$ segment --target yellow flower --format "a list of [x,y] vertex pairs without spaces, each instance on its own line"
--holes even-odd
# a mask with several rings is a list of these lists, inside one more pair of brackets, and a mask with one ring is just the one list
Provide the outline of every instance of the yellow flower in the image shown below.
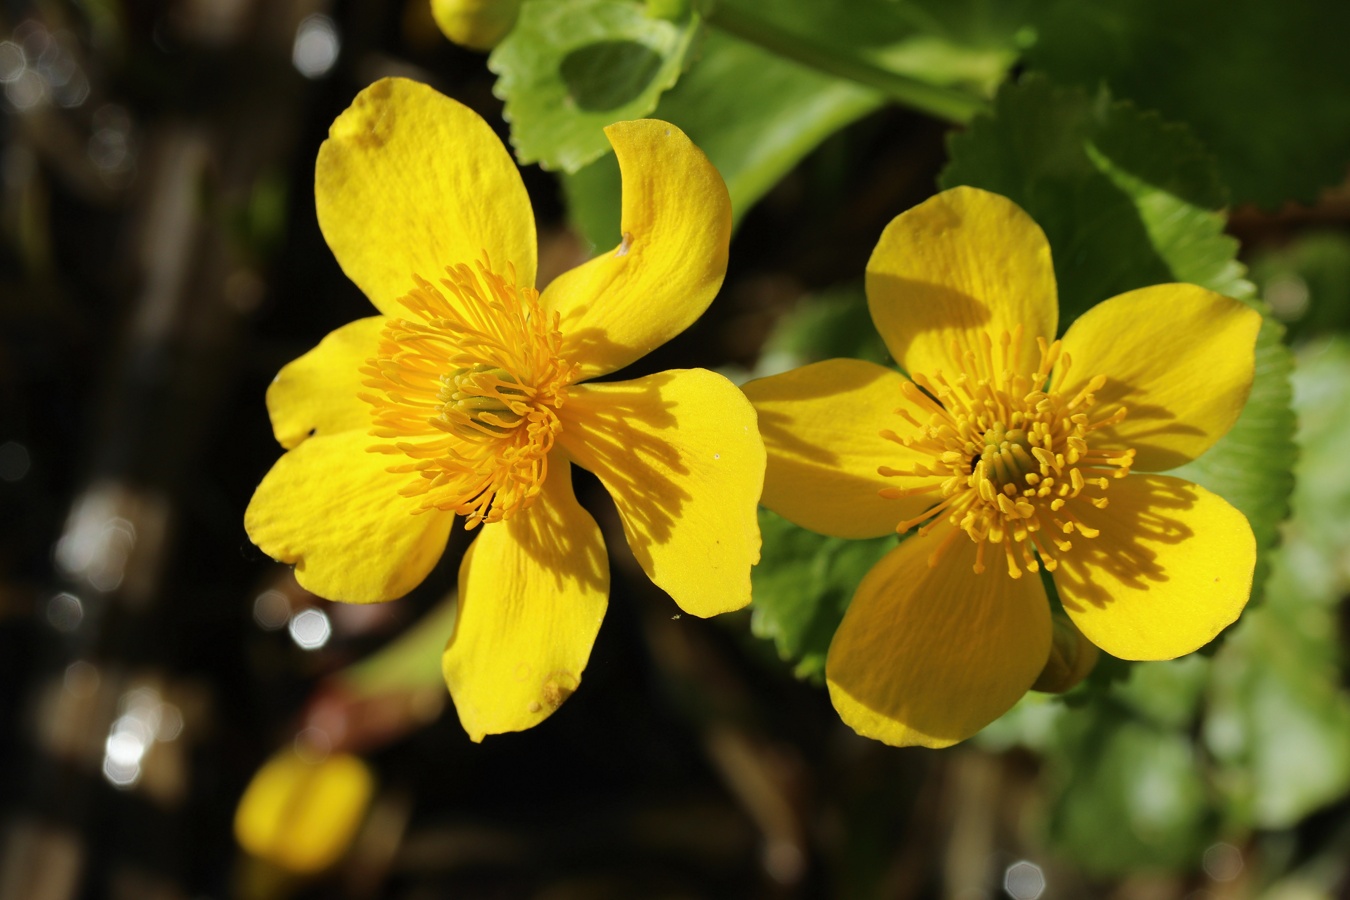
[[347,851],[365,818],[375,787],[374,775],[359,757],[341,753],[318,761],[307,761],[289,747],[270,758],[253,776],[236,809],[234,828],[237,841],[248,853],[296,874],[314,874],[330,867]]
[[1047,240],[1027,214],[1006,198],[967,187],[939,194],[890,222],[868,262],[866,285],[871,315],[892,356],[910,376],[858,360],[833,359],[747,384],[770,457],[763,504],[797,524],[825,534],[858,539],[918,528],[865,576],[831,645],[826,670],[829,691],[840,716],[859,733],[895,745],[947,746],[970,736],[1007,710],[1038,678],[1051,651],[1051,612],[1039,570],[1050,572],[1067,615],[1088,639],[1111,655],[1136,660],[1172,658],[1196,650],[1237,618],[1249,596],[1256,550],[1247,519],[1218,496],[1179,478],[1156,474],[1200,455],[1234,424],[1251,388],[1259,314],[1235,301],[1193,285],[1164,283],[1105,300],[1077,320],[1058,342],[1056,288]]
[[535,291],[536,245],[531,205],[513,160],[486,122],[464,106],[412,81],[386,78],[364,90],[332,126],[316,163],[316,197],[320,228],[342,268],[382,314],[343,326],[282,370],[266,395],[276,438],[288,451],[261,482],[245,516],[249,536],[268,555],[294,565],[298,582],[321,597],[356,603],[399,598],[421,581],[440,558],[456,514],[479,533],[460,566],[458,621],[443,658],[443,674],[470,737],[529,728],[546,717],[576,688],[607,605],[609,574],[600,529],[572,495],[571,464],[591,470],[611,493],[633,554],[648,575],[689,614],[707,616],[743,607],[749,600],[749,570],[760,554],[755,511],[766,461],[752,406],[728,380],[705,370],[674,370],[626,381],[583,384],[636,360],[689,326],[707,308],[725,276],[731,207],[724,183],[705,156],[676,127],[654,120],[618,123],[606,130],[623,171],[622,244]]

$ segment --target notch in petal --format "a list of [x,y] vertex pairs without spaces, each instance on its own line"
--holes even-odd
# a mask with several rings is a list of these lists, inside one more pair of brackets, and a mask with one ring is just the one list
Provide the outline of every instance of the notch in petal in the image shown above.
[[328,334],[315,348],[283,367],[266,391],[266,403],[276,439],[285,449],[293,448],[312,435],[325,435],[355,430],[366,434],[371,428],[371,408],[358,395],[365,390],[361,368],[377,353],[384,316],[375,316],[349,323]]
[[425,578],[444,552],[454,514],[435,510],[417,512],[420,500],[399,495],[411,476],[387,472],[390,456],[366,451],[372,439],[360,431],[349,431],[310,438],[282,456],[260,483],[245,513],[245,526],[251,540],[268,555],[281,562],[294,564],[296,580],[309,591],[326,599],[360,603],[390,600],[403,596]]
[[718,292],[726,272],[731,226],[731,205],[725,182],[704,154],[676,126],[657,120],[640,120],[613,124],[605,129],[618,158],[622,177],[622,240],[617,247],[558,277],[542,294],[544,308],[561,313],[566,358],[581,366],[581,378],[589,378],[622,368],[682,332],[704,312]]
[[532,207],[515,163],[495,133],[477,113],[425,85],[402,78],[385,78],[365,88],[333,123],[319,153],[314,177],[319,225],[342,269],[382,313],[400,317],[405,311],[398,301],[414,287],[414,274],[437,284],[447,266],[475,263],[486,252],[495,271],[504,272],[508,263],[514,266],[517,285],[533,288],[536,266],[536,239]]

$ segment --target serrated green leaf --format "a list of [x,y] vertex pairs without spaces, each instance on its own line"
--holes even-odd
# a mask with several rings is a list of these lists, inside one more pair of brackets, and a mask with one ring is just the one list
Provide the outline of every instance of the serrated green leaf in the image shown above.
[[1026,55],[1030,67],[1063,82],[1094,88],[1104,81],[1117,96],[1131,99],[1174,120],[1185,121],[1217,156],[1218,170],[1238,201],[1274,206],[1286,200],[1312,201],[1320,187],[1341,182],[1350,153],[1350,68],[1345,59],[1345,35],[1350,32],[1350,5],[1339,3],[1270,3],[1265,0],[1120,0],[1108,4],[1061,0],[1043,5],[1038,16],[1038,39]]
[[[709,157],[727,183],[736,221],[820,142],[839,129],[881,106],[882,96],[848,81],[823,75],[723,33],[712,31],[704,42],[698,61],[673,89],[663,95],[654,115],[680,127]],[[570,219],[595,250],[607,248],[619,242],[620,181],[617,162],[610,154],[563,179]]]
[[505,101],[504,115],[511,126],[511,140],[520,164],[539,162],[543,167],[574,171],[610,151],[602,129],[613,122],[645,117],[654,110],[662,93],[675,84],[686,64],[702,21],[696,12],[690,11],[678,21],[646,15],[642,6],[625,0],[533,0],[523,5],[516,26],[489,57],[489,68],[499,76],[494,92]]
[[752,571],[752,633],[761,638],[773,640],[782,659],[795,662],[794,673],[800,678],[823,681],[825,660],[830,642],[862,577],[897,541],[889,537],[867,540],[850,540],[828,537],[803,529],[761,507],[759,517],[763,543],[760,563]]

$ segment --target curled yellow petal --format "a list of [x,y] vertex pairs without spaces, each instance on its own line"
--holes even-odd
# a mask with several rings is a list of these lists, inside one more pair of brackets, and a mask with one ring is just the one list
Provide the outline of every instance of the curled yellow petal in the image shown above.
[[1191,284],[1163,284],[1132,291],[1102,302],[1075,321],[1063,338],[1063,353],[1072,360],[1067,373],[1056,372],[1061,393],[1073,397],[1094,375],[1106,375],[1105,384],[1096,391],[1094,413],[1106,418],[1123,405],[1125,420],[1099,432],[1094,444],[1135,449],[1134,468],[1142,472],[1172,469],[1200,455],[1231,428],[1245,406],[1254,375],[1256,337],[1261,325],[1261,314],[1237,301]]
[[[896,410],[903,408],[915,416],[928,416],[903,394],[904,377],[887,368],[859,360],[832,359],[747,383],[743,388],[758,412],[759,426],[769,456],[762,504],[795,524],[828,535],[847,538],[871,538],[893,533],[899,523],[912,517],[934,503],[936,495],[922,489],[938,479],[920,474],[883,476],[879,471],[910,472],[926,458],[884,434],[908,431],[911,426]],[[917,488],[919,492],[902,495],[893,492]]]
[[1053,577],[1064,608],[1083,634],[1100,648],[1117,657],[1136,660],[1169,659],[1191,652],[1206,644],[1238,617],[1250,596],[1256,554],[1255,539],[1247,519],[1223,499],[1190,482],[1167,476],[1134,474],[1112,485],[1109,505],[1101,510],[1086,504],[1075,512],[1084,524],[1100,533],[1093,539],[1076,538],[1071,552],[1063,553]]
[[514,162],[496,134],[476,112],[424,85],[402,78],[385,78],[364,89],[334,122],[319,152],[315,177],[316,205],[321,231],[342,268],[382,313],[399,317],[406,311],[397,301],[413,289],[415,275],[437,284],[447,266],[471,265],[485,254],[496,272],[513,265],[516,283],[529,287],[534,283],[537,253],[532,207]]
[[400,495],[412,476],[387,472],[388,467],[402,458],[366,451],[373,439],[356,430],[310,438],[282,456],[259,485],[245,513],[245,526],[251,540],[273,559],[295,565],[295,577],[302,586],[325,599],[353,602],[385,601],[402,596],[422,581],[442,555],[453,521],[453,514],[438,510],[420,511],[420,498]]
[[276,439],[284,448],[293,448],[315,433],[326,435],[352,430],[369,431],[371,424],[370,405],[358,397],[365,389],[360,368],[377,353],[383,316],[375,316],[347,324],[330,333],[312,350],[283,367],[267,390],[266,403]]
[[375,786],[373,774],[360,758],[346,754],[333,755],[316,762],[304,759],[289,747],[268,760],[248,784],[235,813],[234,832],[239,845],[249,853],[295,874],[314,874],[329,867],[346,852],[364,818]]
[[906,372],[934,376],[938,371],[949,373],[961,368],[966,352],[980,357],[982,335],[996,336],[1005,331],[1020,336],[1020,357],[1033,365],[1037,357],[1037,338],[1054,339],[1058,318],[1056,286],[1048,242],[1038,224],[1008,198],[971,187],[958,187],[941,193],[898,216],[886,227],[866,267],[866,288],[872,317],[891,354]]
[[503,522],[484,525],[462,562],[459,578],[459,607],[454,633],[443,652],[442,670],[461,722],[471,739],[478,742],[486,735],[529,729],[551,715],[578,686],[606,609],[609,586],[607,558],[599,528],[573,496],[569,466],[561,459],[551,469],[538,500],[526,511]]
[[564,426],[558,439],[575,462],[596,474],[614,498],[631,550],[649,577],[691,615],[708,616],[740,608],[750,601],[750,568],[760,557],[757,505],[764,479],[765,451],[755,424],[755,411],[743,394],[725,378],[702,369],[663,372],[634,381],[577,386],[562,411]]
[[[896,746],[944,747],[968,738],[1007,710],[1030,688],[1045,665],[1050,649],[1051,629],[1048,599],[1039,578],[1034,575],[1013,579],[994,568],[974,575],[975,544],[957,529],[945,523],[924,537],[910,537],[880,560],[863,579],[828,650],[826,675],[830,696],[842,719],[860,734]],[[937,565],[929,565],[937,551]]]
[[725,182],[704,154],[676,126],[657,120],[619,122],[605,129],[621,168],[623,189],[620,243],[616,248],[558,277],[543,293],[544,308],[561,313],[566,357],[581,366],[581,379],[620,369],[680,333],[696,320],[713,300],[725,276],[731,230],[731,205]]

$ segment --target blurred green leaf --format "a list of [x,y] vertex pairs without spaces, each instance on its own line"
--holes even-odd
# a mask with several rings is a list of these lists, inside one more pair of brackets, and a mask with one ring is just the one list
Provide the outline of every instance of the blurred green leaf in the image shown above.
[[1046,4],[1038,18],[1038,40],[1026,55],[1029,66],[1062,81],[1093,89],[1105,82],[1117,96],[1128,98],[1173,120],[1185,121],[1217,156],[1218,170],[1238,201],[1272,206],[1289,199],[1313,201],[1318,188],[1344,180],[1350,152],[1350,68],[1345,59],[1345,35],[1350,32],[1350,3],[1270,3],[1265,0],[1119,0],[1108,4],[1061,0]]
[[871,319],[862,281],[835,286],[805,299],[776,323],[761,352],[761,369],[781,371],[829,358],[842,357],[856,358],[884,364],[889,360],[889,354]]
[[1057,739],[1048,752],[1045,775],[1049,787],[1048,834],[1053,848],[1070,856],[1089,873],[1110,874],[1149,869],[1193,868],[1213,835],[1217,823],[1209,805],[1203,773],[1193,745],[1184,734],[1154,725],[1131,715],[1128,709],[1107,702],[1060,718]]
[[626,0],[533,0],[523,5],[516,26],[489,57],[489,68],[499,76],[495,91],[505,102],[504,116],[511,123],[511,140],[520,164],[539,162],[543,167],[575,171],[610,150],[602,128],[616,121],[643,118],[655,108],[661,94],[675,84],[685,66],[702,22],[697,12],[689,11],[678,21],[646,15],[642,6]]
[[1300,413],[1298,479],[1293,499],[1294,515],[1285,528],[1284,545],[1275,556],[1264,606],[1246,613],[1216,657],[1214,685],[1203,732],[1208,747],[1220,765],[1217,779],[1235,820],[1255,828],[1285,828],[1350,791],[1350,697],[1342,686],[1344,659],[1338,636],[1336,607],[1350,586],[1350,569],[1343,549],[1350,545],[1350,480],[1345,477],[1344,448],[1350,439],[1350,341],[1338,338],[1303,349],[1293,377],[1295,408]]
[[1251,261],[1251,277],[1260,287],[1261,295],[1269,304],[1274,316],[1287,324],[1291,339],[1333,330],[1350,331],[1350,235],[1337,231],[1314,231],[1299,236],[1287,245],[1264,250]]
[[762,507],[758,513],[763,542],[761,562],[752,571],[752,633],[761,638],[773,640],[782,659],[795,662],[794,673],[799,677],[822,682],[828,646],[861,579],[880,558],[897,543],[893,537],[864,540],[848,540],[823,536],[799,527]]
[[[883,99],[877,92],[805,68],[738,39],[713,30],[704,42],[698,63],[661,100],[654,115],[680,127],[706,153],[727,182],[736,221],[823,139],[882,105]],[[621,186],[616,159],[608,155],[563,179],[571,221],[596,250],[618,243]]]
[[1226,194],[1205,148],[1181,125],[1169,123],[1126,102],[1113,102],[1105,92],[1093,96],[1076,88],[1061,88],[1040,77],[1002,87],[991,115],[978,118],[967,132],[954,134],[950,142],[951,161],[940,177],[942,186],[973,185],[1005,195],[1026,209],[1045,231],[1052,247],[1061,307],[1061,329],[1094,304],[1130,289],[1170,281],[1188,281],[1234,297],[1250,298],[1254,292],[1236,259],[1237,241],[1224,234]]
[[356,695],[369,697],[392,693],[411,691],[442,683],[441,656],[453,632],[458,605],[453,595],[436,605],[398,637],[368,657],[344,669],[338,676]]

